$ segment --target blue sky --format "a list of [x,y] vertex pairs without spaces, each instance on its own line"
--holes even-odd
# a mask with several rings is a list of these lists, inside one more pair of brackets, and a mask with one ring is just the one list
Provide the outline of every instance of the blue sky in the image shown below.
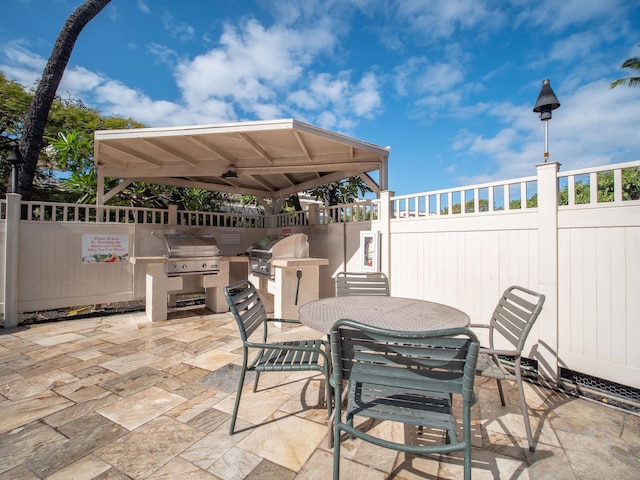
[[[640,159],[640,88],[608,89],[612,80],[632,74],[619,67],[626,58],[640,55],[640,0],[239,0],[114,0],[80,34],[59,91],[60,96],[78,98],[100,112],[134,118],[151,126],[207,124],[234,121],[293,118],[389,148],[389,186],[400,195],[534,175],[535,165],[544,161],[544,125],[532,111],[544,78],[548,78],[561,104],[549,125],[550,160],[562,163],[561,171]],[[63,22],[82,0],[3,0],[0,27],[0,71],[29,87],[38,80]]]

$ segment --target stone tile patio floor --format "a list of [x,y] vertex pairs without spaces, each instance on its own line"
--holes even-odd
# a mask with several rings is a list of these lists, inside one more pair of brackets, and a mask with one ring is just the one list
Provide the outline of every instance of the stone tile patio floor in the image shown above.
[[[239,434],[227,435],[240,361],[238,334],[231,314],[214,314],[200,306],[173,310],[168,321],[150,323],[142,312],[35,324],[17,329],[0,329],[0,479],[243,479],[330,479],[333,453],[327,446],[327,416],[322,400],[323,376],[304,374],[263,374],[258,393],[251,393],[251,382],[243,396],[238,421]],[[473,479],[640,479],[640,416],[532,384],[526,386],[537,451],[529,453],[514,384],[506,384],[507,407],[500,406],[494,381],[478,379],[476,386],[479,399],[473,410]],[[342,479],[456,479],[462,476],[461,455],[410,457],[356,441],[343,441]],[[393,428],[385,423],[374,426],[395,438],[416,438],[413,429]],[[321,335],[300,325],[276,333],[283,338]]]

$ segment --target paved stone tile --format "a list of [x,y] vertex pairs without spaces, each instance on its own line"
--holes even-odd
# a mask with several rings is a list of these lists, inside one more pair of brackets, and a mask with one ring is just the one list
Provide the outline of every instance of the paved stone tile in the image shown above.
[[224,392],[220,392],[207,388],[207,390],[177,406],[165,414],[184,423],[188,423],[192,419],[206,411],[213,409],[216,404],[229,395]]
[[126,433],[125,429],[94,412],[74,420],[58,428],[69,440],[62,445],[51,446],[41,449],[26,461],[26,465],[39,476],[44,477],[48,476],[86,456],[98,448],[111,442]]
[[47,480],[67,480],[71,479],[76,480],[91,480],[100,475],[110,470],[113,467],[94,455],[87,455],[87,456],[59,470],[55,473],[47,477]]
[[32,341],[42,346],[50,346],[57,345],[63,343],[72,342],[76,340],[81,340],[85,338],[83,336],[76,333],[62,333],[62,334],[35,339]]
[[[217,480],[218,477],[178,457],[172,460],[166,464],[160,469],[147,478],[146,480]],[[280,477],[271,477],[272,480]]]
[[146,478],[177,456],[198,440],[203,437],[204,433],[170,418],[163,416],[152,421],[97,450],[97,455],[121,471],[133,478]]
[[[82,379],[96,374],[110,372],[106,369],[97,364],[93,364],[82,369],[74,371],[73,374],[76,378]],[[105,361],[112,360],[113,358],[103,360]]]
[[131,477],[121,472],[117,469],[112,467],[112,468],[105,472],[93,478],[93,480],[131,480]]
[[245,451],[239,448],[234,447],[227,452],[210,467],[208,471],[214,474],[223,480],[243,480],[255,468],[261,463],[262,459],[258,456]]
[[35,376],[21,379],[21,380],[0,386],[0,394],[13,401],[24,399],[46,391],[50,389],[54,386],[59,386],[66,383],[72,383],[78,379],[72,375],[56,369],[46,373],[40,374]]
[[[326,480],[331,477],[333,469],[333,453],[321,450],[316,450],[314,454],[304,466],[300,470],[296,476],[296,480]],[[388,474],[371,468],[343,457],[340,463],[340,478],[349,479],[384,480],[388,478]]]
[[38,480],[40,479],[24,465],[20,465],[10,470],[0,474],[0,480]]
[[74,403],[51,391],[45,391],[38,394],[16,402],[12,402],[8,405],[4,405],[2,409],[2,415],[3,419],[0,423],[0,434],[10,431],[17,427],[25,425],[72,405]]
[[[17,373],[10,369],[4,369],[0,370],[0,386],[4,386],[4,385],[19,381],[24,379],[25,377]],[[2,394],[0,388],[0,396]]]
[[90,400],[97,399],[111,395],[111,392],[96,385],[83,385],[82,382],[73,382],[75,383],[65,385],[61,388],[55,388],[56,392],[77,403],[81,403]]
[[209,408],[188,421],[187,424],[204,432],[209,433],[219,428],[223,425],[228,423],[230,419],[230,415],[213,408]]
[[147,366],[144,366],[98,384],[99,386],[124,397],[132,395],[156,384],[164,381],[171,377],[170,374],[157,370]]
[[193,366],[212,371],[214,371],[222,367],[239,359],[239,355],[220,350],[214,349],[199,354],[194,351],[194,358],[184,362]]
[[106,394],[100,395],[96,398],[78,403],[43,418],[42,421],[55,428],[61,427],[69,422],[82,418],[98,409],[103,408],[117,401],[121,397],[102,391]]
[[327,430],[325,426],[293,416],[286,415],[264,423],[246,436],[243,440],[238,443],[238,447],[288,469],[296,471],[306,462],[320,443],[326,438]]
[[291,480],[296,477],[296,473],[267,461],[263,460],[245,477],[245,480],[271,480],[275,479],[282,480]]
[[[32,358],[30,363],[15,367],[17,372],[26,377],[31,377],[45,374],[54,370],[63,370],[67,367],[78,363],[78,360],[65,352],[58,355],[45,356],[44,358],[36,359]],[[59,347],[49,347],[42,349],[45,352],[52,353],[50,349]],[[69,351],[75,347],[71,344],[64,344]]]
[[[62,445],[67,442],[67,438],[56,430],[48,426],[36,421],[25,426],[0,435],[0,472],[5,472],[19,466],[29,459],[36,453],[51,446],[58,448]],[[14,478],[22,478],[18,476]]]
[[558,434],[570,463],[576,473],[576,477],[580,479],[596,479],[613,478],[612,472],[615,472],[615,478],[624,479],[637,478],[640,471],[640,445],[627,443],[611,436],[604,441],[598,441],[595,436],[582,435],[574,432],[559,431]]
[[151,364],[161,359],[160,357],[143,352],[138,352],[136,353],[129,354],[101,364],[102,367],[120,374],[130,372],[137,369]]
[[185,398],[170,393],[156,387],[150,387],[133,395],[119,400],[105,407],[98,410],[99,414],[104,416],[121,425],[129,430],[133,430],[168,411],[185,402]]
[[190,399],[200,395],[200,394],[211,391],[210,389],[204,385],[195,383],[190,383],[179,387],[174,390],[167,389],[162,385],[158,385],[158,386],[181,396],[185,398]]
[[218,460],[223,457],[226,453],[237,445],[250,431],[244,429],[251,426],[240,419],[236,424],[238,432],[231,436],[228,433],[230,422],[230,418],[226,423],[220,426],[220,428],[205,436],[183,452],[180,456],[203,469],[208,469]]

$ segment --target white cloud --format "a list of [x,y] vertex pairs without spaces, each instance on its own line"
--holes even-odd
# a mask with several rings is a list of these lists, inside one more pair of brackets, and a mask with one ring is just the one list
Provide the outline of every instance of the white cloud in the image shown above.
[[137,0],[136,3],[136,4],[138,8],[142,13],[149,14],[151,13],[151,9],[148,6],[144,0]]
[[228,25],[220,40],[220,46],[190,60],[183,61],[176,69],[176,78],[188,104],[197,103],[209,97],[228,98],[234,101],[263,100],[273,97],[275,88],[290,84],[299,78],[302,72],[302,66],[307,62],[306,51],[300,46],[305,44],[303,36],[294,31],[278,28],[267,30],[255,21],[250,21],[240,30]]
[[528,3],[532,8],[525,8],[521,17],[522,21],[539,26],[549,32],[558,32],[570,26],[574,26],[595,20],[605,24],[606,19],[612,19],[624,14],[625,10],[624,6],[625,0],[566,0],[562,1],[552,0],[540,0],[540,1]]
[[599,45],[602,40],[601,36],[596,32],[591,31],[589,32],[580,32],[561,39],[554,42],[549,54],[549,60],[560,61],[573,61],[579,58],[584,58],[593,53],[594,49]]
[[146,45],[146,47],[149,52],[155,59],[157,63],[164,64],[174,68],[178,57],[178,55],[176,51],[168,47],[153,42]]
[[46,64],[46,60],[23,47],[22,42],[11,42],[0,47],[0,51],[5,60],[0,64],[0,70],[19,83],[27,87],[32,87],[40,78],[43,70]]
[[412,31],[422,36],[434,39],[449,38],[456,32],[480,26],[487,27],[502,23],[505,15],[497,8],[490,10],[483,1],[475,0],[461,0],[457,1],[443,0],[399,0],[396,4],[398,16],[404,20]]
[[[304,71],[319,55],[332,49],[336,40],[330,31],[318,25],[306,29],[296,30],[277,25],[267,28],[255,20],[249,20],[240,27],[227,25],[216,47],[192,59],[182,61],[175,70],[176,80],[182,92],[187,106],[195,107],[210,98],[223,99],[233,105],[237,115],[241,111],[263,118],[268,114],[276,115],[291,107],[307,108],[332,102],[336,91],[343,89],[339,79],[328,81],[328,76],[320,74],[311,81],[311,87],[298,88],[304,79]],[[281,104],[287,99],[292,102],[288,107]]]
[[74,67],[76,68],[67,69],[64,74],[58,90],[61,91],[75,92],[75,95],[79,96],[86,92],[90,92],[106,80],[100,75],[90,71],[82,67]]
[[381,108],[382,102],[379,90],[379,83],[377,77],[372,73],[368,73],[361,79],[356,88],[354,93],[350,96],[353,109],[356,115],[367,118],[372,116],[375,112]]
[[[609,90],[607,81],[597,81],[585,85],[572,92],[564,92],[560,97],[561,107],[553,112],[553,117],[549,122],[549,148],[550,160],[561,163],[563,171],[639,159],[635,152],[640,151],[640,137],[637,133],[637,108],[640,97],[639,89],[621,88]],[[493,106],[487,110],[501,116],[500,120],[509,125],[492,136],[475,135],[468,131],[461,132],[455,144],[461,155],[482,154],[482,158],[491,158],[491,163],[482,175],[458,179],[464,183],[476,183],[507,178],[514,178],[531,175],[535,165],[544,161],[544,125],[531,110],[530,106],[502,104]]]
[[162,17],[162,19],[165,29],[169,32],[171,36],[180,40],[183,41],[193,40],[195,37],[195,29],[185,22],[180,21],[176,21],[174,17],[168,12],[165,12]]

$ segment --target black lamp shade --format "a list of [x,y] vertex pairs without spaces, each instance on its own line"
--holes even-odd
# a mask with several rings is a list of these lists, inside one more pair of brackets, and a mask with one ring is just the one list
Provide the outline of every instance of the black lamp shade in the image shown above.
[[542,88],[533,110],[535,112],[540,114],[540,120],[547,120],[551,118],[551,111],[560,107],[560,104],[550,85],[550,79],[545,79],[542,83]]
[[12,165],[16,166],[22,163],[22,157],[20,152],[17,146],[14,146],[11,151],[7,157],[7,161]]

